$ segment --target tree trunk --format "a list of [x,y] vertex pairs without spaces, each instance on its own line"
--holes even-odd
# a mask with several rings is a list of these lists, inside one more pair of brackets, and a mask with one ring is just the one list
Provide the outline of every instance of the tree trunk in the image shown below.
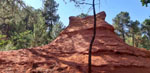
[[49,25],[49,37],[52,39],[51,35],[53,26],[53,22],[51,21]]
[[11,37],[9,35],[9,31],[10,27],[9,29],[9,24],[4,23],[4,30],[3,31],[6,36],[6,38]]
[[132,37],[132,43],[134,47],[135,41],[134,37],[135,39],[134,34],[133,32]]
[[96,33],[96,15],[95,4],[95,0],[93,0],[93,9],[94,19],[94,23],[93,36],[91,42],[90,41],[89,53],[88,66],[89,70],[88,68],[88,73],[89,73],[93,72],[91,70],[91,53],[93,44],[95,39]]
[[10,37],[9,33],[10,29],[10,27],[8,23],[7,26],[7,37]]
[[122,31],[122,36],[124,43],[125,41],[125,33],[123,27],[123,23],[121,27]]
[[123,40],[125,43],[125,35],[124,30],[122,34]]
[[28,31],[29,28],[28,27],[29,15],[27,15],[25,19],[26,28]]

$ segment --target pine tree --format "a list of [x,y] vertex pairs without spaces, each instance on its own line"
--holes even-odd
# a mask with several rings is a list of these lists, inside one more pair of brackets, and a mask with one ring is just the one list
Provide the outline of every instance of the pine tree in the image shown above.
[[45,18],[45,24],[47,25],[48,33],[49,31],[48,35],[51,39],[53,37],[49,36],[52,34],[53,25],[55,25],[58,20],[59,22],[59,15],[57,13],[57,9],[59,5],[55,2],[57,1],[51,0],[45,0],[44,3],[44,8],[43,15]]
[[130,17],[128,12],[121,12],[113,19],[113,23],[116,30],[116,33],[122,37],[124,42],[125,42],[125,41],[126,31],[127,33],[126,28],[127,26],[130,21]]
[[[135,46],[136,41],[135,40],[136,34],[137,36],[140,32],[140,28],[138,27],[140,23],[140,22],[136,20],[137,21],[130,21],[130,24],[128,26],[129,30],[129,34],[131,34],[132,40],[132,45]],[[136,47],[138,47],[137,44]]]

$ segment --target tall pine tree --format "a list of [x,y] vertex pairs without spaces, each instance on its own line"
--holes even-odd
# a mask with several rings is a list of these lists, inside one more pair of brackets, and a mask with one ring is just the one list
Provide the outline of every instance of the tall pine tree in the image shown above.
[[55,0],[45,0],[44,3],[44,8],[43,15],[45,18],[45,24],[47,25],[48,35],[51,39],[53,37],[51,37],[53,26],[54,25],[55,25],[58,20],[59,22],[59,15],[57,13],[57,9],[59,5],[57,4]]
[[117,33],[119,35],[122,37],[124,42],[125,42],[126,28],[128,24],[130,21],[130,17],[128,12],[121,12],[113,19],[113,23]]

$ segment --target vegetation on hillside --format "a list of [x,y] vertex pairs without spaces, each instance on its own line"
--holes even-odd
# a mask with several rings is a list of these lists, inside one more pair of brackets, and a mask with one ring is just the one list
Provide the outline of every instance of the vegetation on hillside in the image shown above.
[[60,31],[64,29],[63,23],[59,21],[59,15],[57,14],[57,10],[58,4],[53,0],[45,0],[44,3],[44,7],[41,9],[34,9],[33,7],[27,6],[26,6],[24,2],[19,0],[2,0],[4,1],[0,1],[0,50],[12,50],[24,48],[28,48],[32,47],[39,46],[46,44],[47,44],[57,37]]
[[140,23],[138,20],[132,21],[134,20],[130,20],[130,17],[128,12],[120,12],[120,13],[116,15],[116,16],[113,20],[113,25],[115,29],[115,31],[118,35],[119,36],[125,41],[123,42],[127,42],[126,43],[135,47],[150,49],[150,19],[146,19],[142,22],[144,23]]

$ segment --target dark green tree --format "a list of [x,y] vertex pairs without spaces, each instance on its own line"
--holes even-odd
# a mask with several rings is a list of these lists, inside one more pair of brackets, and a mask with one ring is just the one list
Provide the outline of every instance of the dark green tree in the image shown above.
[[[140,28],[138,27],[140,24],[141,23],[137,20],[135,21],[130,21],[130,24],[128,26],[129,30],[129,34],[131,34],[132,40],[132,45],[135,46],[135,36],[140,33]],[[136,47],[138,47],[137,45]]]
[[49,35],[51,35],[53,27],[53,25],[57,24],[55,23],[59,21],[59,15],[57,13],[57,9],[59,5],[57,4],[55,0],[45,0],[44,3],[44,8],[43,15],[45,18],[45,24],[46,24],[48,28],[47,28],[49,33],[48,34],[50,38],[53,38]]
[[150,19],[145,19],[142,26],[143,33],[147,35],[150,41]]
[[125,38],[127,30],[126,31],[127,25],[128,25],[130,21],[130,17],[128,12],[121,12],[118,14],[117,15],[113,20],[113,24],[116,30],[116,33],[122,37],[124,42],[125,42]]
[[145,36],[144,35],[143,40],[148,40],[143,42],[147,43],[147,47],[145,44],[144,47],[150,48],[150,19],[145,19],[142,25],[142,29],[143,33]]
[[[44,4],[47,5],[47,9],[46,8],[44,9],[48,11],[46,12],[43,11],[45,10],[41,9],[34,9],[33,7],[25,5],[25,4],[23,1],[19,0],[3,0],[1,1],[0,2],[0,50],[8,50],[12,48],[15,49],[26,48],[38,46],[42,45],[47,44],[49,43],[49,39],[51,41],[58,36],[59,33],[62,29],[63,31],[62,23],[59,23],[58,20],[59,18],[57,14],[56,13],[58,5],[58,4],[55,3],[55,0],[54,2],[51,0],[46,0],[45,3],[46,1],[48,2]],[[51,19],[47,22],[50,23],[48,24],[53,23],[52,27],[51,28],[51,34],[48,33],[50,28],[51,27],[46,26],[46,19],[45,21],[46,17],[48,21],[48,19]],[[44,16],[43,16],[45,12],[46,13],[48,13]],[[51,14],[49,13],[52,12]],[[54,5],[52,4],[54,3]],[[49,6],[49,10],[48,8]],[[50,16],[47,16],[48,15]],[[55,24],[57,25],[54,25]],[[52,28],[53,27],[55,28]],[[49,38],[50,37],[52,38]]]
[[148,40],[149,40],[148,36],[147,35],[143,35],[142,37],[142,41],[141,42],[142,48],[146,48],[148,51],[150,48],[150,44]]
[[142,4],[142,5],[147,7],[150,2],[150,0],[141,0]]
[[60,22],[58,22],[54,25],[53,25],[51,37],[52,37],[52,40],[54,40],[65,27],[62,22],[58,21]]
[[33,29],[34,27],[32,34],[33,39],[32,40],[32,47],[38,46],[46,44],[45,42],[47,41],[47,34],[46,30],[47,30],[45,23],[45,20],[42,14],[42,11],[40,10],[35,10],[34,14],[36,14],[36,23],[33,24]]

